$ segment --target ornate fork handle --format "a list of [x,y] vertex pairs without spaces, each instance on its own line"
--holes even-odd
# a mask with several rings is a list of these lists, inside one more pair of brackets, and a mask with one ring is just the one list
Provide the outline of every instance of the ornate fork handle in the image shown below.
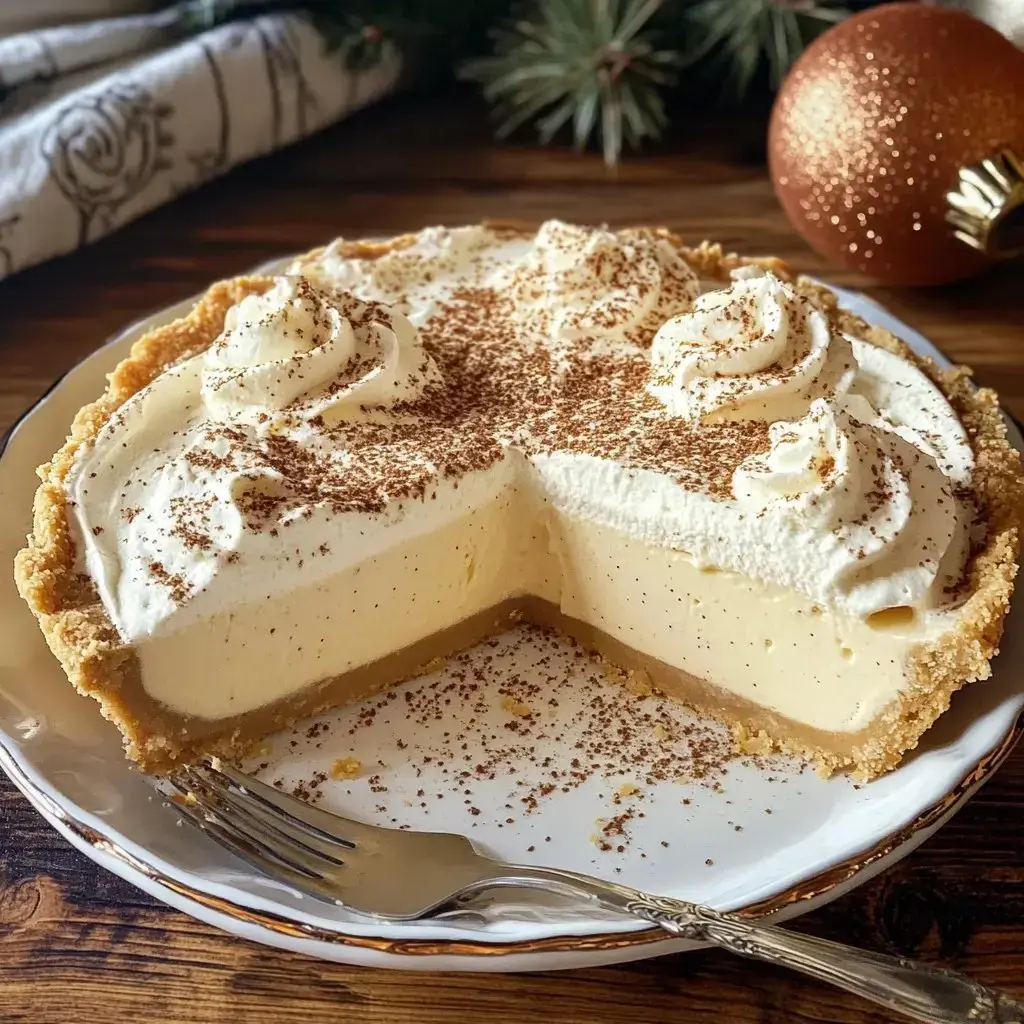
[[584,896],[606,907],[640,917],[681,938],[707,942],[743,956],[785,966],[837,986],[909,1017],[933,1024],[1024,1024],[1024,1003],[961,975],[906,959],[881,954],[747,920],[739,916],[556,869],[521,867],[509,868],[510,877],[502,883],[534,886],[567,895]]

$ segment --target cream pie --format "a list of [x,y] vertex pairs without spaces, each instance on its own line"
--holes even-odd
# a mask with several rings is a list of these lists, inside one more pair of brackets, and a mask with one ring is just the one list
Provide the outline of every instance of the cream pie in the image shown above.
[[68,676],[122,730],[128,755],[149,771],[208,752],[233,756],[275,729],[419,673],[423,667],[525,618],[564,631],[618,667],[645,674],[657,688],[730,725],[742,749],[781,749],[870,778],[896,765],[948,705],[954,690],[990,674],[1017,569],[1023,479],[992,392],[972,387],[967,370],[942,371],[890,335],[839,309],[833,294],[772,260],[743,260],[708,244],[690,249],[663,229],[611,230],[548,221],[537,230],[498,225],[429,229],[380,244],[339,241],[300,258],[281,277],[242,277],[212,286],[187,317],[146,334],[111,375],[106,394],[80,411],[65,445],[42,470],[32,534],[15,567],[19,586]]

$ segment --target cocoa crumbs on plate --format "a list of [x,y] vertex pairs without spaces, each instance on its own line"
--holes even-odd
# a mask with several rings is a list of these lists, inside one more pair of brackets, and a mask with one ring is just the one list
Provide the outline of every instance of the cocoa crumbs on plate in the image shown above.
[[[380,728],[386,737],[396,719],[405,723],[405,738],[392,741],[405,773],[431,779],[430,787],[414,784],[403,801],[377,803],[374,810],[390,824],[403,824],[402,808],[416,807],[425,814],[446,796],[457,799],[471,829],[486,814],[474,788],[481,782],[505,786],[506,799],[487,811],[497,828],[511,827],[533,815],[544,804],[595,780],[603,782],[598,799],[608,808],[593,837],[597,850],[619,854],[631,845],[630,824],[646,817],[647,787],[676,781],[721,797],[723,779],[736,759],[729,736],[717,725],[693,718],[649,686],[632,693],[610,676],[607,665],[561,634],[535,625],[520,625],[502,638],[493,638],[450,658],[436,672],[381,693],[331,718],[306,724],[300,732],[310,749],[327,740],[351,745],[359,734]],[[382,757],[377,770],[362,771],[359,778],[320,772],[293,785],[294,794],[315,802],[323,795],[328,779],[363,787],[386,802],[392,796],[388,766]],[[278,748],[294,751],[294,739]],[[738,759],[768,765],[770,759]],[[689,807],[691,796],[680,800]]]

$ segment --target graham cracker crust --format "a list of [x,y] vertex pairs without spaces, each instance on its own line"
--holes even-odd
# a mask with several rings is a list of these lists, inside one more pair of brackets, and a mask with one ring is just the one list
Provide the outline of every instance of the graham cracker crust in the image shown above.
[[[947,707],[952,693],[967,683],[989,677],[1017,571],[1024,487],[1019,457],[1008,443],[995,392],[972,387],[968,368],[941,369],[931,360],[917,355],[892,334],[839,309],[833,292],[813,282],[797,277],[778,259],[746,259],[706,242],[693,249],[662,228],[656,233],[676,246],[681,256],[702,276],[725,281],[733,268],[752,263],[769,268],[818,305],[844,330],[913,362],[941,389],[966,428],[975,456],[974,501],[986,528],[984,538],[967,563],[958,627],[918,649],[907,669],[910,687],[865,731],[849,736],[806,729],[749,703],[736,701],[707,683],[640,656],[589,627],[526,600],[493,610],[456,627],[460,649],[504,627],[515,612],[561,629],[623,668],[644,669],[660,689],[731,725],[740,748],[753,751],[780,750],[813,759],[825,772],[847,768],[868,779],[894,767]],[[116,723],[125,738],[126,754],[146,770],[160,770],[203,753],[239,755],[269,731],[416,674],[432,658],[452,653],[451,641],[435,651],[428,640],[345,676],[326,679],[289,700],[234,719],[206,723],[199,719],[185,720],[145,696],[135,653],[119,637],[87,576],[77,573],[63,484],[78,449],[92,440],[119,406],[172,364],[205,350],[220,333],[227,310],[244,296],[268,290],[271,277],[240,277],[213,285],[187,316],[145,334],[112,373],[105,394],[78,412],[65,445],[38,471],[42,481],[35,496],[33,529],[15,563],[15,578],[50,647],[78,691],[97,700],[104,715]],[[344,258],[371,258],[412,243],[413,235],[382,242],[343,242],[339,250]],[[505,230],[529,234],[535,227],[501,224]],[[315,249],[297,262],[300,267],[323,252]]]
[[[611,676],[625,682],[637,697],[656,691],[730,727],[735,737],[744,737],[743,750],[760,753],[783,746],[823,764],[825,758],[842,757],[847,764],[857,764],[863,750],[872,743],[884,741],[874,726],[851,734],[812,728],[769,710],[666,663],[640,653],[596,627],[565,614],[553,603],[529,595],[513,598],[380,659],[340,675],[328,677],[255,711],[215,720],[181,715],[148,695],[138,674],[138,662],[130,658],[125,664],[117,693],[106,696],[128,743],[129,753],[145,771],[160,773],[206,754],[239,759],[272,733],[295,726],[300,721],[338,707],[348,705],[436,669],[446,659],[523,622],[550,628],[573,640],[613,669]],[[773,736],[773,743],[749,743],[746,736]]]

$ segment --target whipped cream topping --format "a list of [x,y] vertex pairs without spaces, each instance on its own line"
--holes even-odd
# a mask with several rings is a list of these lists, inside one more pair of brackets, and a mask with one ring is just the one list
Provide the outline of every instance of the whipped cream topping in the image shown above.
[[404,315],[380,305],[362,302],[347,292],[327,292],[296,276],[278,277],[271,289],[263,294],[247,296],[227,313],[224,330],[203,356],[201,395],[204,406],[216,419],[261,416],[299,405],[306,416],[351,416],[417,399],[427,387],[441,383],[435,362],[423,350],[416,329]]
[[943,555],[952,546],[961,550],[966,533],[960,528],[950,483],[937,469],[934,459],[893,432],[860,422],[838,405],[816,398],[806,416],[797,422],[776,421],[769,427],[770,450],[746,458],[734,472],[733,487],[740,510],[770,521],[788,561],[774,570],[799,590],[808,586],[799,579],[809,571],[831,582],[831,594],[840,594],[848,610],[865,615],[885,607],[916,604],[926,598],[938,576]]
[[478,225],[453,228],[428,227],[371,259],[353,259],[345,257],[343,240],[337,240],[329,245],[314,264],[298,261],[287,270],[291,274],[299,274],[324,289],[349,291],[364,299],[383,301],[406,315],[415,326],[421,327],[436,315],[446,296],[457,290],[457,281],[479,285],[486,269],[508,272],[508,267],[530,254],[531,246],[519,236],[495,231]]
[[701,294],[690,311],[664,322],[655,336],[651,353],[652,371],[650,390],[671,413],[695,421],[732,417],[774,420],[802,414],[812,400],[847,390],[853,378],[855,365],[850,344],[844,336],[832,332],[827,317],[772,273],[739,277],[731,287]]
[[895,432],[916,447],[934,457],[942,472],[956,484],[966,486],[970,480],[974,462],[974,456],[967,433],[939,388],[915,365],[893,353],[857,339],[850,338],[857,364],[857,373],[844,403],[859,419]]
[[836,331],[828,318],[772,273],[741,274],[704,295],[686,262],[656,232],[585,229],[552,222],[533,235],[502,228],[427,229],[377,257],[349,258],[338,244],[238,304],[208,352],[168,369],[123,406],[78,457],[67,482],[76,542],[110,616],[127,639],[168,631],[211,610],[309,585],[395,539],[429,533],[509,488],[526,489],[545,507],[615,527],[645,542],[682,551],[696,563],[786,586],[853,617],[906,603],[924,611],[945,607],[963,570],[973,511],[964,498],[974,459],[961,424],[935,384],[906,360]]
[[668,241],[651,232],[635,231],[614,232],[604,228],[588,228],[551,220],[541,227],[526,258],[509,269],[508,286],[513,301],[515,322],[525,330],[549,337],[553,343],[632,340],[639,343],[660,327],[670,310],[688,307],[699,294],[699,278]]
[[740,503],[760,512],[773,506],[784,508],[794,516],[832,527],[851,511],[856,515],[860,504],[860,483],[851,465],[852,427],[849,417],[820,399],[813,402],[806,417],[798,422],[776,421],[769,426],[770,447],[767,452],[747,457],[733,475],[733,490]]

